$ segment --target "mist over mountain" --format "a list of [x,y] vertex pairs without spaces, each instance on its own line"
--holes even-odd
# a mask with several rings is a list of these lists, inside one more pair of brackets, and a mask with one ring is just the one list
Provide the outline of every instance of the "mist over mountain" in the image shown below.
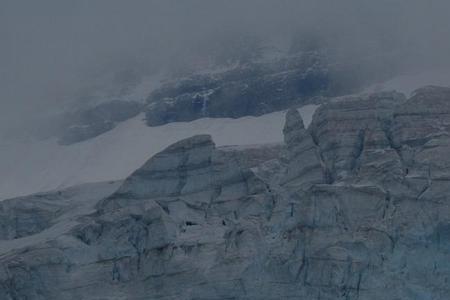
[[233,1],[122,1],[113,0],[81,1],[20,1],[2,0],[0,4],[0,99],[1,125],[3,129],[20,126],[30,127],[35,120],[69,107],[82,107],[98,100],[98,90],[102,91],[109,98],[120,98],[121,91],[138,82],[143,77],[161,74],[169,78],[188,74],[198,70],[222,67],[312,49],[323,51],[340,63],[357,65],[363,74],[387,73],[391,75],[443,66],[448,64],[446,56],[450,48],[450,27],[447,20],[448,1],[385,0],[379,1],[328,1],[259,1],[255,0]]
[[0,300],[137,300],[148,299],[171,300],[450,300],[450,25],[448,0],[78,0],[0,0]]

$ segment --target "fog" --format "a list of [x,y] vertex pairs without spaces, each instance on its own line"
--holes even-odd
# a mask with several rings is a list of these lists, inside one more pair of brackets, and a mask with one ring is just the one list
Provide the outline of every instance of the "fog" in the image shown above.
[[302,34],[318,36],[324,44],[350,61],[385,54],[396,62],[400,73],[450,64],[450,21],[448,17],[450,2],[443,0],[299,0],[295,1],[275,0],[181,0],[177,1],[127,0],[39,0],[0,0],[0,127],[5,129],[19,125],[30,125],[35,118],[80,100],[80,91],[93,86],[108,75],[131,69],[136,70],[141,74],[150,74],[169,68],[186,67],[208,53],[217,40],[242,36],[251,36],[279,49],[288,49],[294,37]]

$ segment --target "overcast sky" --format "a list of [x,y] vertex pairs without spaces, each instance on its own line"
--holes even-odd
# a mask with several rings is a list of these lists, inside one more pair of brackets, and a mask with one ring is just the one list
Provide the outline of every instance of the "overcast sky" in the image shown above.
[[333,45],[351,53],[356,49],[356,53],[376,54],[381,49],[404,53],[405,64],[429,65],[433,63],[449,64],[448,54],[450,50],[450,1],[446,0],[273,0],[181,0],[177,1],[121,0],[0,0],[0,127],[12,122],[19,123],[24,122],[33,114],[38,114],[50,110],[56,104],[66,101],[78,90],[103,73],[112,72],[128,66],[132,67],[142,64],[149,66],[163,65],[177,57],[182,61],[184,49],[194,49],[210,37],[224,32],[254,34],[271,41],[286,41],[295,33],[301,31],[317,31],[333,37]]

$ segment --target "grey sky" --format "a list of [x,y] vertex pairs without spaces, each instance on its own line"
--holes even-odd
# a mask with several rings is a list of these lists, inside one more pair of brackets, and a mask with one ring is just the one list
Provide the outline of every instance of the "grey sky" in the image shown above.
[[185,49],[191,49],[208,37],[225,32],[245,32],[276,41],[289,39],[292,34],[299,31],[317,31],[332,37],[333,47],[340,48],[346,53],[358,55],[362,53],[376,55],[382,48],[402,53],[405,65],[424,65],[449,63],[448,54],[450,50],[450,22],[448,17],[450,2],[443,0],[294,0],[181,0],[177,1],[127,0],[0,0],[0,127],[12,122],[21,123],[33,114],[45,112],[56,103],[67,101],[79,89],[101,74],[131,65],[145,64],[149,66],[165,64],[177,57],[182,61]]

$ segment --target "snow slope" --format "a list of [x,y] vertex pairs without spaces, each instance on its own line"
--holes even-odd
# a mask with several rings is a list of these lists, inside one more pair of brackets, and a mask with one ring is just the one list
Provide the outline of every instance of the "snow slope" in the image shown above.
[[[0,142],[0,200],[23,195],[71,186],[84,183],[123,179],[140,166],[149,158],[169,145],[181,139],[197,134],[211,134],[217,146],[228,145],[246,145],[281,142],[283,138],[282,129],[284,122],[284,112],[276,112],[258,117],[246,117],[238,119],[202,119],[186,123],[172,123],[157,127],[146,127],[142,114],[119,125],[113,130],[95,138],[79,143],[68,146],[58,145],[54,139],[31,142]],[[313,105],[308,105],[299,109],[306,125],[308,125],[317,106]]]

